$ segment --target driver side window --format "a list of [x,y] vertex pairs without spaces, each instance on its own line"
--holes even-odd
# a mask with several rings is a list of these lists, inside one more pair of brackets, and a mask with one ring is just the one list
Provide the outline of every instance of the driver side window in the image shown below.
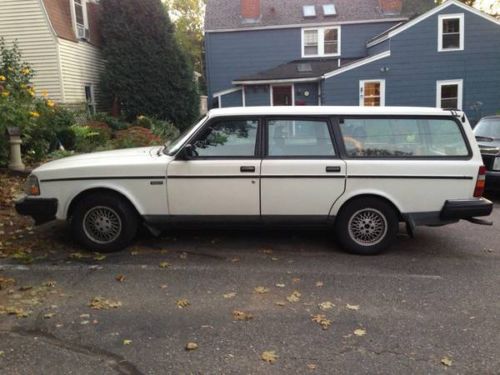
[[258,120],[236,119],[231,120],[225,120],[211,124],[193,144],[198,157],[202,158],[209,157],[251,157],[255,156],[257,138]]

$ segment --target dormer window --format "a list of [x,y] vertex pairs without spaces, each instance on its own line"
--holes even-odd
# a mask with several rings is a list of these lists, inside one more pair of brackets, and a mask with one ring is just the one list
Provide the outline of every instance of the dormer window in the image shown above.
[[341,32],[340,27],[329,27],[305,29],[302,30],[302,57],[324,57],[339,56],[341,52]]
[[87,40],[89,39],[88,20],[87,13],[86,0],[70,0],[72,3],[72,9],[73,21],[75,32],[77,39],[82,39]]
[[451,14],[449,15],[439,15],[438,36],[438,52],[456,51],[460,51],[464,49],[464,14]]
[[307,5],[303,6],[303,14],[304,18],[307,18],[316,17],[316,7],[313,5]]

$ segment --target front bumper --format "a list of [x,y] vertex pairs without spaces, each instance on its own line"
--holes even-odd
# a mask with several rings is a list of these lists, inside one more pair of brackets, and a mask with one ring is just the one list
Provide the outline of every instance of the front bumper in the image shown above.
[[500,171],[487,171],[486,174],[486,178],[485,187],[487,191],[500,191]]
[[21,215],[30,216],[35,220],[36,226],[56,219],[56,214],[58,206],[58,201],[56,199],[33,198],[26,196],[24,196],[16,201],[15,205],[16,211]]
[[440,214],[441,220],[452,220],[469,219],[477,217],[488,216],[490,215],[493,209],[493,203],[487,199],[481,198],[477,198],[473,199],[449,200],[445,204]]

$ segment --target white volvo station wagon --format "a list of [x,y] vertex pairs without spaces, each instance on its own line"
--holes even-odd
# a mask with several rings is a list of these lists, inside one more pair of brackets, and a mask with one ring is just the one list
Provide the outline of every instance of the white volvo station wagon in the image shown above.
[[146,225],[155,234],[173,224],[250,224],[323,225],[331,228],[342,247],[356,254],[377,254],[395,242],[400,223],[404,223],[411,236],[418,225],[436,226],[453,223],[463,219],[480,224],[492,224],[477,218],[490,215],[493,207],[491,202],[481,197],[484,187],[485,171],[478,146],[466,117],[462,112],[428,108],[384,107],[380,108],[326,107],[251,107],[212,110],[198,123],[169,145],[80,155],[47,163],[34,170],[27,182],[25,195],[18,200],[16,207],[20,214],[32,216],[38,224],[55,219],[69,221],[74,238],[91,250],[104,252],[122,249],[132,241],[140,225]]

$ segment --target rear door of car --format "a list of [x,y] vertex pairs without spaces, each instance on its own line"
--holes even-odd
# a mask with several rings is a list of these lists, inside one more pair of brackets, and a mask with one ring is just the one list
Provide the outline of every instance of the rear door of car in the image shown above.
[[261,212],[263,220],[288,222],[292,220],[302,221],[314,221],[323,222],[327,220],[330,209],[336,200],[343,194],[345,186],[346,166],[344,161],[340,159],[334,139],[332,127],[328,118],[316,117],[281,117],[266,117],[264,124],[264,153],[261,169]]

